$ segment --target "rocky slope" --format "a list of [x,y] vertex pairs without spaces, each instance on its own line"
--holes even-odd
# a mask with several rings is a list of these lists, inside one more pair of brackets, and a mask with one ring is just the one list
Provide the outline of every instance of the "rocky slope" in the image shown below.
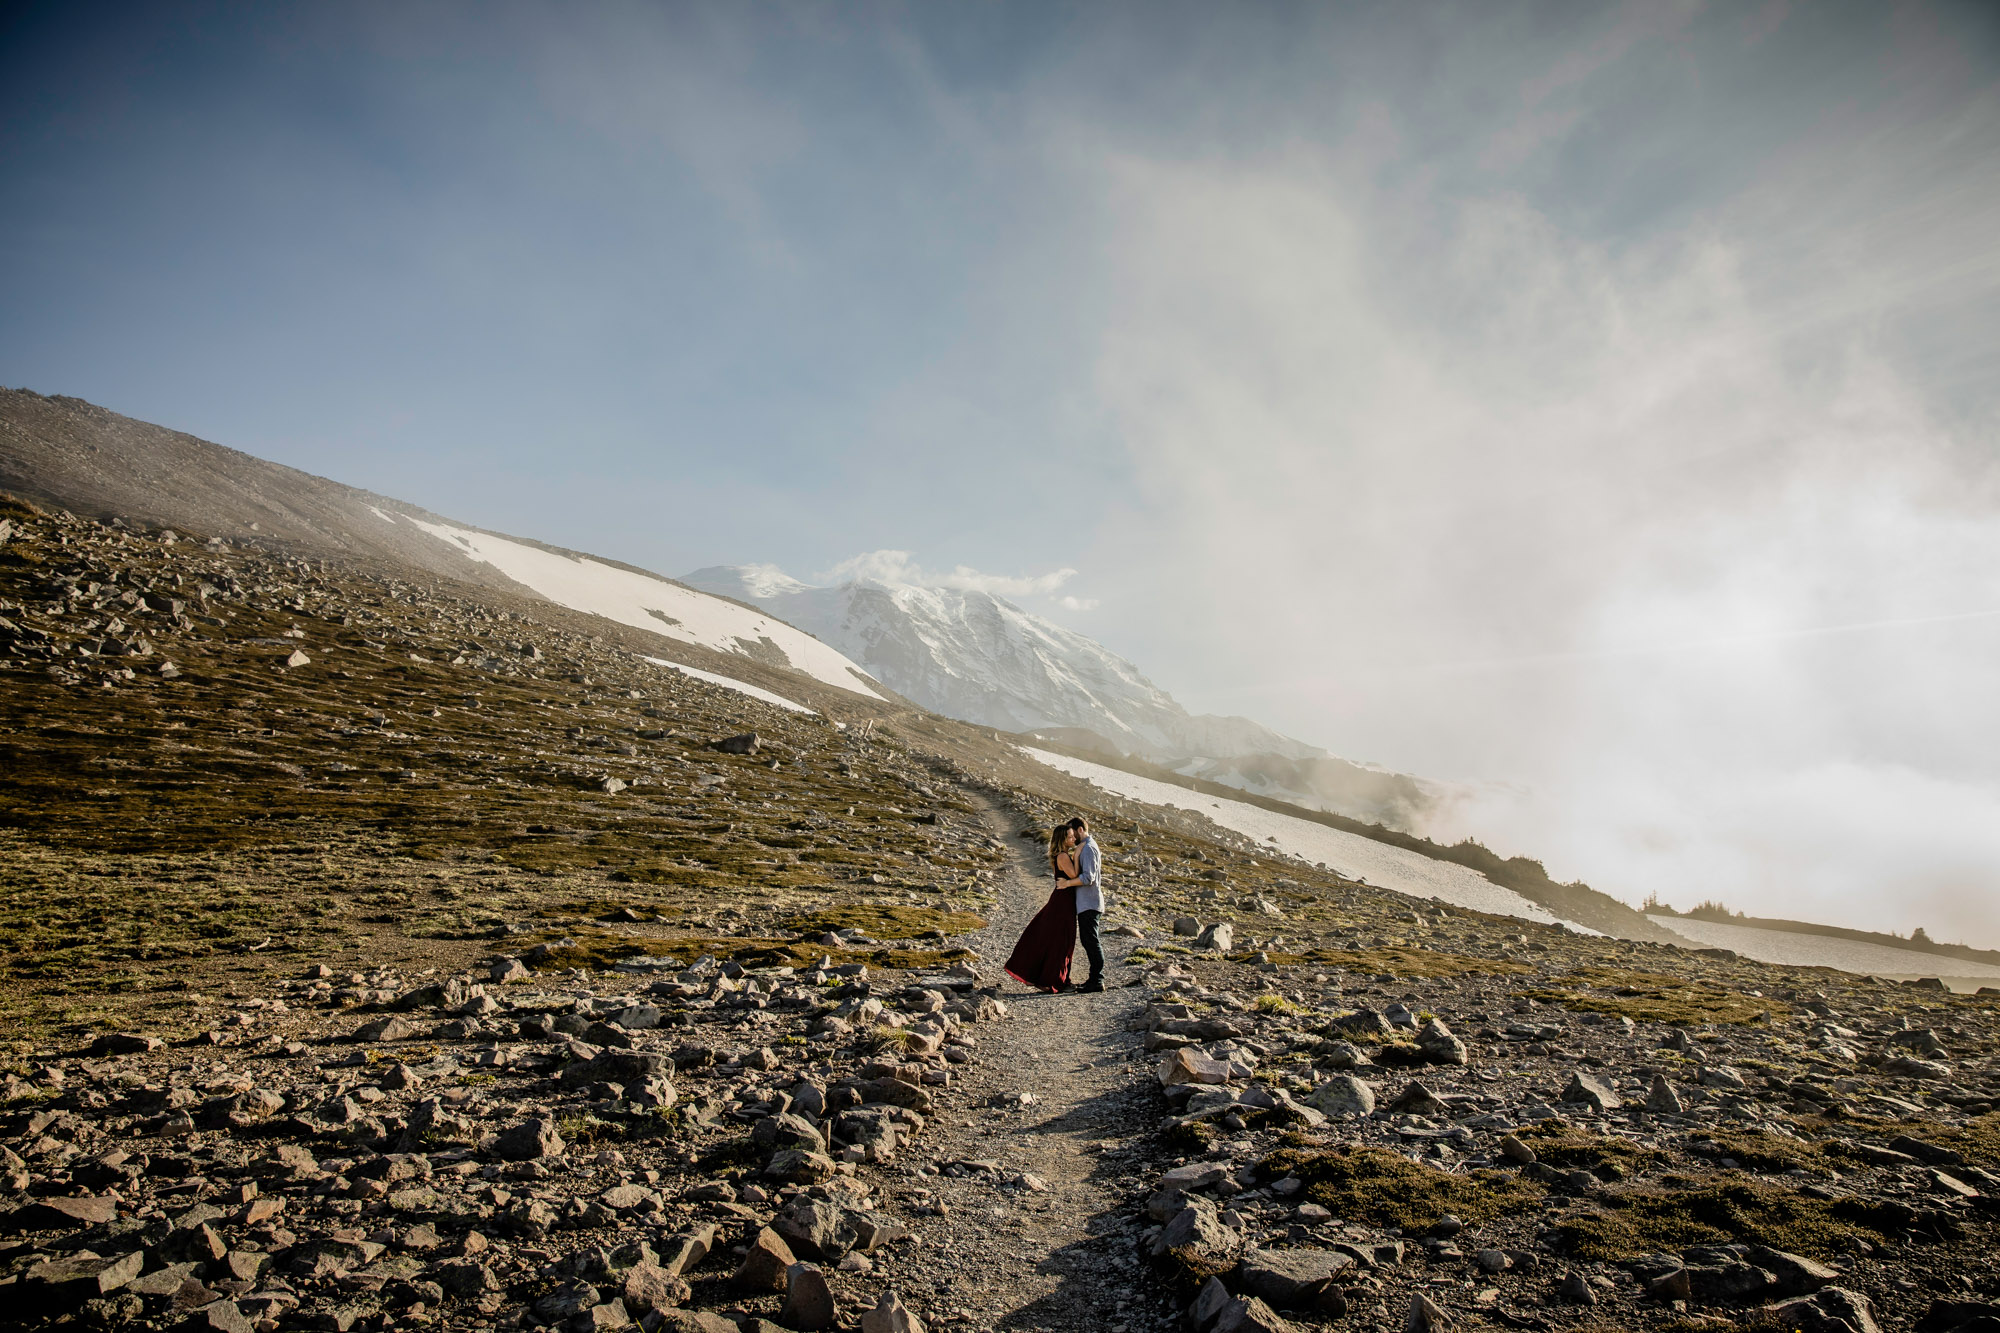
[[604,617],[665,640],[770,664],[795,667],[823,682],[878,698],[864,672],[815,639],[752,609],[699,593],[643,570],[527,540],[483,532],[412,506],[126,417],[77,399],[0,388],[0,490],[82,515],[183,530],[312,559],[328,559],[404,581],[438,576],[505,595],[525,595]]

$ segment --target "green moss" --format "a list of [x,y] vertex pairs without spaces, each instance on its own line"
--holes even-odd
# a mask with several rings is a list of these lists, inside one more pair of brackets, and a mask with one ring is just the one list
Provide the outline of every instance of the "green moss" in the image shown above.
[[1743,994],[1701,980],[1591,965],[1554,979],[1551,986],[1522,993],[1522,997],[1561,1005],[1573,1011],[1601,1013],[1641,1021],[1686,1026],[1715,1023],[1742,1025],[1761,1024],[1790,1014],[1789,1008],[1779,1002]]
[[1645,1170],[1663,1165],[1669,1160],[1667,1154],[1617,1137],[1597,1135],[1576,1127],[1544,1122],[1521,1131],[1519,1138],[1534,1150],[1540,1160],[1561,1168],[1590,1170],[1609,1180],[1623,1179]]
[[1831,1174],[1824,1151],[1815,1144],[1764,1131],[1749,1133],[1724,1131],[1709,1136],[1719,1150],[1718,1156],[1728,1156],[1748,1170],[1771,1173],[1805,1170],[1820,1174]]
[[1863,1200],[1823,1201],[1750,1177],[1734,1177],[1700,1183],[1685,1177],[1667,1177],[1667,1189],[1650,1186],[1604,1197],[1602,1205],[1561,1217],[1553,1224],[1565,1249],[1583,1259],[1614,1262],[1650,1253],[1680,1250],[1690,1245],[1739,1242],[1760,1243],[1825,1261],[1841,1253],[1853,1237],[1878,1245],[1900,1230],[1889,1213],[1879,1213]]
[[1334,1149],[1285,1148],[1266,1158],[1258,1170],[1270,1179],[1296,1175],[1305,1185],[1305,1197],[1330,1209],[1337,1218],[1425,1232],[1448,1212],[1470,1223],[1480,1223],[1534,1204],[1545,1195],[1540,1186],[1509,1173],[1479,1170],[1464,1175],[1450,1174],[1379,1148]]

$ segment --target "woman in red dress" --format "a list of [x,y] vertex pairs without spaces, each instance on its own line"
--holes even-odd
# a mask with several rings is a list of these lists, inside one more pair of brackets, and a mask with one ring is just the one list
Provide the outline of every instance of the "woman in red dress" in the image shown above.
[[1071,960],[1077,937],[1075,891],[1079,881],[1074,850],[1078,834],[1069,825],[1057,825],[1050,835],[1047,853],[1056,885],[1048,901],[1027,926],[1004,967],[1008,974],[1025,984],[1051,993],[1068,989]]

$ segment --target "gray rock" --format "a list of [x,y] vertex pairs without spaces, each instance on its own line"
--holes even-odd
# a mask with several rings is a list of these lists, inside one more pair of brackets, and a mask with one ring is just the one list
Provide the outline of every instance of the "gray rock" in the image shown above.
[[1559,1300],[1569,1304],[1588,1306],[1595,1305],[1598,1299],[1590,1284],[1579,1271],[1571,1270],[1564,1273],[1556,1285],[1556,1294]]
[[1184,1322],[1193,1333],[1206,1333],[1220,1315],[1235,1299],[1219,1279],[1210,1275],[1185,1313]]
[[1739,1071],[1727,1065],[1713,1065],[1703,1069],[1699,1080],[1703,1086],[1728,1091],[1742,1091],[1747,1089],[1747,1082]]
[[1213,1333],[1296,1333],[1295,1326],[1281,1316],[1261,1299],[1253,1297],[1247,1300],[1238,1299],[1231,1302],[1220,1312],[1213,1327]]
[[1412,1295],[1404,1326],[1404,1333],[1441,1333],[1451,1327],[1451,1320],[1444,1311],[1421,1294]]
[[731,1279],[737,1286],[760,1291],[782,1291],[786,1289],[788,1271],[798,1260],[782,1237],[768,1226],[757,1233]]
[[1882,1333],[1866,1295],[1845,1288],[1829,1287],[1812,1296],[1779,1304],[1772,1312],[1784,1327],[1798,1330],[1802,1333]]
[[496,1137],[493,1146],[494,1153],[505,1161],[529,1161],[563,1154],[566,1146],[558,1131],[554,1121],[545,1118],[526,1121],[509,1128]]
[[774,1155],[762,1174],[767,1178],[794,1185],[814,1185],[835,1175],[835,1163],[822,1153],[803,1149],[784,1149]]
[[416,1029],[403,1019],[392,1014],[371,1021],[358,1028],[350,1040],[365,1043],[395,1042],[408,1040],[416,1036]]
[[1214,1205],[1201,1198],[1190,1198],[1187,1207],[1169,1221],[1152,1243],[1151,1252],[1156,1258],[1172,1252],[1183,1252],[1190,1257],[1213,1258],[1231,1253],[1240,1242],[1237,1234],[1221,1222]]
[[1189,916],[1179,916],[1174,921],[1172,927],[1173,933],[1178,936],[1191,937],[1199,935],[1202,927],[1196,918]]
[[1664,1075],[1655,1074],[1645,1104],[1647,1111],[1658,1114],[1680,1115],[1684,1113],[1684,1106],[1677,1092]]
[[1227,922],[1219,922],[1207,926],[1195,940],[1194,948],[1222,953],[1228,953],[1234,946],[1234,929],[1232,924]]
[[1355,1266],[1352,1256],[1337,1251],[1294,1248],[1272,1251],[1252,1250],[1243,1257],[1238,1273],[1238,1283],[1242,1291],[1261,1298],[1278,1308],[1306,1308],[1312,1305],[1318,1290],[1340,1273]]
[[860,1322],[860,1333],[926,1333],[925,1326],[919,1318],[905,1307],[898,1294],[891,1288],[881,1293],[875,1306],[863,1312]]
[[1839,1281],[1841,1272],[1808,1258],[1761,1245],[1752,1245],[1745,1255],[1747,1261],[1772,1274],[1776,1281],[1779,1295],[1789,1297],[1816,1292]]
[[807,1333],[818,1333],[835,1325],[838,1314],[832,1291],[824,1275],[815,1264],[799,1261],[789,1266],[787,1273],[786,1299],[778,1320],[787,1328]]
[[1624,1103],[1606,1084],[1593,1076],[1579,1072],[1572,1074],[1570,1081],[1561,1094],[1561,1100],[1567,1103],[1587,1105],[1600,1113],[1617,1109]]
[[1463,1041],[1454,1035],[1442,1021],[1433,1018],[1424,1023],[1417,1036],[1417,1046],[1431,1064],[1463,1066],[1468,1063],[1468,1051]]
[[1310,1106],[1328,1115],[1342,1115],[1367,1116],[1373,1113],[1376,1105],[1376,1094],[1372,1086],[1353,1075],[1341,1075],[1315,1087],[1307,1100]]

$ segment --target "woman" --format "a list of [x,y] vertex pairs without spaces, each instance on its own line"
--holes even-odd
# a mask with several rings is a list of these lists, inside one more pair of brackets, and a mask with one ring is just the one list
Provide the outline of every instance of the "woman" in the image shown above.
[[1077,937],[1076,888],[1079,883],[1075,853],[1078,835],[1076,830],[1067,824],[1056,826],[1050,833],[1047,851],[1056,886],[1049,899],[1025,929],[1006,964],[1007,973],[1028,986],[1053,993],[1068,988],[1072,955]]

